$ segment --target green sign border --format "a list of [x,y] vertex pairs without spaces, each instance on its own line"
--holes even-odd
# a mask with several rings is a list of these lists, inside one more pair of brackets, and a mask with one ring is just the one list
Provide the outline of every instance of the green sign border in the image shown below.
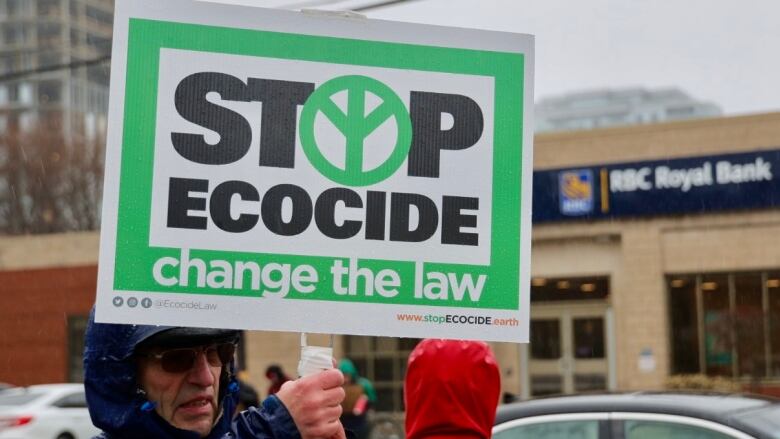
[[[291,290],[287,299],[323,300],[492,309],[517,310],[519,305],[520,209],[521,204],[524,58],[523,54],[370,41],[229,28],[139,19],[130,19],[127,63],[116,245],[114,288],[118,291],[168,292],[236,296],[259,296],[259,292],[253,290],[169,287],[160,286],[152,278],[153,263],[163,257],[178,257],[180,249],[149,246],[160,51],[164,48],[285,59],[494,77],[495,97],[491,266],[433,263],[424,263],[425,272],[436,271],[489,276],[478,304],[468,300],[422,300],[413,298],[414,263],[361,258],[358,265],[375,269],[393,268],[401,275],[403,290],[397,297],[389,299],[377,294],[370,296],[338,296],[328,288],[306,294]],[[252,253],[190,249],[190,257],[211,260],[270,262],[313,265],[320,274],[319,286],[331,284],[330,266],[338,258],[348,263],[347,258]]]

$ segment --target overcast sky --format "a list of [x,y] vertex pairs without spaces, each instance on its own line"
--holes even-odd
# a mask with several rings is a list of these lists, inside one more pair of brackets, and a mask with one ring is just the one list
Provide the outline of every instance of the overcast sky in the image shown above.
[[[536,38],[536,98],[595,88],[657,87],[678,87],[697,99],[718,104],[726,114],[743,114],[780,110],[780,0],[418,0],[369,11],[365,14],[373,18],[534,34]],[[262,6],[273,7],[301,3],[305,0],[257,0],[252,2]],[[375,0],[346,0],[338,4],[346,6],[365,4]],[[330,0],[308,0],[314,3]]]

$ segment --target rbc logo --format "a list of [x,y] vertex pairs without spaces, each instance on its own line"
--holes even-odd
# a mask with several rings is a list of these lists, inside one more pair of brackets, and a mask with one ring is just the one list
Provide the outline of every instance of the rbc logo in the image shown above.
[[591,213],[593,209],[593,178],[592,171],[588,169],[564,171],[559,174],[559,206],[562,214],[572,216],[583,215]]

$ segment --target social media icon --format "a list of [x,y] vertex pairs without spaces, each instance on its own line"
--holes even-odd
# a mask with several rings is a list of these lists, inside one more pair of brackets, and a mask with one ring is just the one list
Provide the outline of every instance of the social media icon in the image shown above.
[[116,307],[120,307],[123,305],[124,301],[122,297],[118,296],[117,296],[113,298],[113,305]]
[[127,300],[127,305],[132,308],[136,307],[138,304],[138,299],[134,297],[132,297]]
[[149,308],[152,306],[152,300],[149,298],[144,298],[143,300],[142,298],[141,304],[143,307],[148,309]]

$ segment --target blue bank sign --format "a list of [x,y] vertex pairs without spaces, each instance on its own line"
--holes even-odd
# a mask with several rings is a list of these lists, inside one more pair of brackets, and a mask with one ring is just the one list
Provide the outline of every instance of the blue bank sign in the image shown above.
[[592,219],[673,214],[700,213],[728,210],[780,207],[780,149],[756,152],[653,161],[614,164],[534,172],[533,221],[543,222],[578,219]]

